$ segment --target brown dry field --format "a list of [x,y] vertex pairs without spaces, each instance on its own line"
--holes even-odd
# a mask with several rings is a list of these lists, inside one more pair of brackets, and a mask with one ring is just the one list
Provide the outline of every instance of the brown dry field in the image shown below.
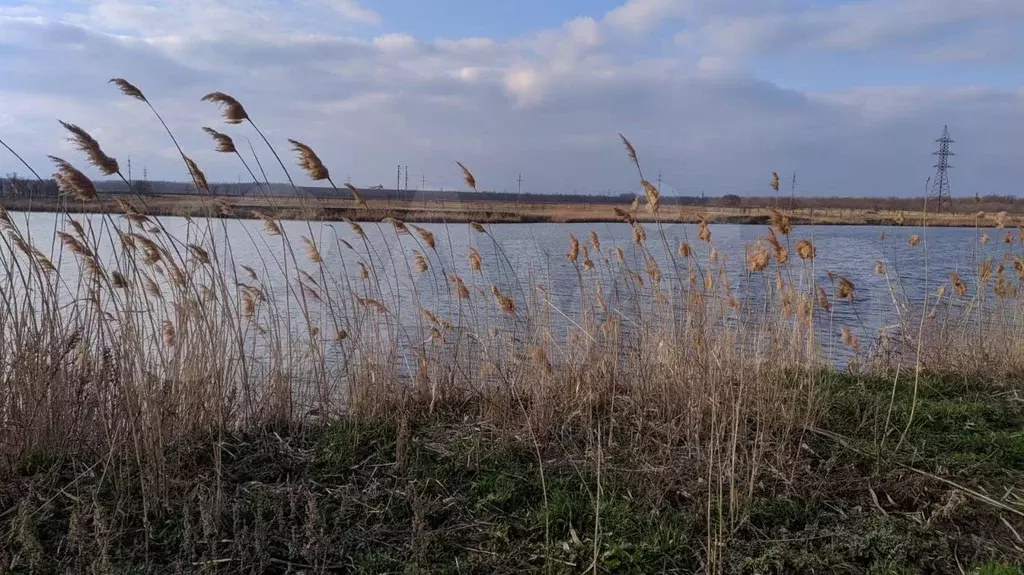
[[[411,222],[484,223],[532,223],[613,222],[623,220],[615,213],[613,204],[563,203],[527,203],[480,201],[444,201],[416,202],[370,199],[365,207],[356,206],[353,201],[345,199],[278,197],[265,198],[226,196],[166,195],[126,198],[141,211],[150,215],[197,217],[210,215],[253,219],[261,214],[282,219],[301,219],[335,221],[345,218],[361,221],[378,221],[388,216]],[[794,224],[839,225],[892,225],[956,227],[989,227],[997,224],[1000,218],[994,213],[972,212],[924,213],[917,211],[858,209],[801,208],[784,211]],[[663,206],[657,217],[663,222],[692,223],[703,217],[713,223],[762,224],[769,222],[771,212],[769,208],[701,206]],[[101,197],[100,201],[84,203],[67,198],[53,199],[8,199],[3,202],[4,209],[15,211],[119,212],[119,207],[110,197]],[[1024,226],[1024,215],[1003,213],[1002,225],[1011,227]],[[653,222],[656,218],[641,206],[634,216],[640,222]]]

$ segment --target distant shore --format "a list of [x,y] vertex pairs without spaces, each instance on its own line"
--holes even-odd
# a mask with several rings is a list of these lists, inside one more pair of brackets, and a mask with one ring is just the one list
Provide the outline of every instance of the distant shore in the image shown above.
[[[378,221],[386,217],[420,223],[602,223],[623,221],[613,205],[602,203],[527,203],[468,200],[451,202],[427,201],[368,200],[365,206],[357,206],[352,200],[277,196],[265,198],[230,196],[164,195],[139,197],[120,195],[115,196],[128,201],[141,213],[157,216],[254,218],[264,216],[288,220],[338,221],[348,219],[359,221]],[[863,225],[919,227],[924,224],[936,227],[994,227],[1000,218],[995,214],[962,213],[856,209],[802,208],[793,210],[783,210],[795,225]],[[693,223],[703,216],[711,223],[764,225],[770,221],[772,209],[762,208],[663,205],[656,217],[642,207],[633,215],[639,222]],[[98,201],[82,202],[67,198],[2,198],[0,203],[7,211],[90,213],[121,211],[113,196],[101,196]],[[1024,214],[1005,214],[1002,218],[1003,227],[1024,226]],[[628,210],[629,206],[623,205],[619,209]]]

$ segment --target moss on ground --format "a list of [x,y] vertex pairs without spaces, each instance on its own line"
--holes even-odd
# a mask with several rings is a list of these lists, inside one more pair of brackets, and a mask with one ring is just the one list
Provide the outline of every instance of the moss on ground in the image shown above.
[[599,477],[590,445],[577,429],[538,446],[530,439],[463,422],[432,420],[411,424],[345,421],[299,429],[273,425],[221,438],[219,473],[214,438],[198,438],[167,455],[171,472],[141,488],[139,468],[133,459],[31,453],[5,473],[0,489],[0,572],[170,572],[579,573],[596,565],[599,572],[632,573],[692,572],[704,569],[709,548],[716,549],[717,568],[728,573],[921,573],[966,572],[988,575],[1019,572],[1024,522],[1018,514],[983,503],[938,477],[998,500],[1009,509],[1023,509],[1018,489],[1024,482],[1024,406],[1015,381],[1004,385],[931,377],[911,382],[827,374],[820,380],[828,409],[818,427],[793,437],[803,454],[781,466],[769,461],[751,501],[736,511],[744,520],[708,544],[707,489],[680,461],[677,470],[643,470],[633,445],[607,448]]

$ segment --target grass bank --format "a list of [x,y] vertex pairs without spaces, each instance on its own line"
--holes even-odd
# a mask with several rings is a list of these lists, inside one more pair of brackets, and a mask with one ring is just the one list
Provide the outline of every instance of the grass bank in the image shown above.
[[[159,478],[162,503],[147,502],[138,486],[146,474],[133,459],[105,453],[31,453],[8,464],[0,490],[0,564],[16,572],[476,573],[579,572],[642,573],[717,571],[728,573],[1016,573],[1024,552],[1024,398],[1020,381],[990,382],[947,377],[926,377],[915,386],[880,378],[823,373],[821,389],[827,408],[818,427],[795,432],[793,458],[768,461],[748,500],[736,505],[708,490],[708,469],[689,455],[690,446],[671,442],[640,421],[617,420],[611,414],[596,426],[565,425],[542,437],[441,411],[431,417],[400,416],[369,421],[348,419],[294,426],[280,423],[213,436],[185,437],[168,451],[171,473]],[[901,434],[912,409],[917,412],[905,436]]]

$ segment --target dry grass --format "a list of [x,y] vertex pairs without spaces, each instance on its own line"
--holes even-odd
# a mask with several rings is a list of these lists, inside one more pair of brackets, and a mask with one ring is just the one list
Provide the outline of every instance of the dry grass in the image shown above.
[[[828,216],[769,210],[757,213],[675,211],[642,176],[640,156],[623,137],[645,202],[621,207],[452,205],[400,206],[362,200],[353,188],[330,200],[291,198],[145,198],[145,209],[98,195],[90,179],[70,163],[57,159],[60,188],[75,196],[75,208],[101,214],[81,224],[66,209],[54,223],[63,249],[49,255],[5,212],[1,212],[3,285],[0,315],[0,455],[12,469],[31,456],[81,456],[103,469],[117,461],[132,461],[139,473],[125,486],[143,505],[145,539],[152,536],[149,520],[177,504],[170,453],[200,433],[213,437],[272,424],[298,427],[322,418],[397,424],[396,466],[408,468],[409,422],[449,417],[524,439],[536,448],[539,479],[545,483],[543,452],[569,434],[586,445],[588,473],[596,475],[596,505],[600,507],[603,454],[620,437],[634,437],[637,448],[669,454],[702,491],[688,494],[704,509],[700,566],[710,572],[724,570],[729,537],[747,523],[749,505],[766,476],[792,478],[802,456],[802,437],[828,409],[819,390],[828,360],[818,326],[825,322],[850,350],[853,367],[916,382],[925,370],[979,377],[1023,372],[1024,326],[1021,297],[1007,287],[1021,275],[1019,244],[1007,244],[1007,263],[994,276],[981,274],[970,288],[957,278],[945,294],[918,297],[902,293],[895,266],[882,265],[898,313],[900,328],[877,342],[860,341],[846,326],[831,326],[834,310],[855,300],[855,285],[840,274],[826,287],[814,281],[815,247],[805,238],[793,237],[793,225]],[[570,234],[566,260],[557,261],[577,278],[579,309],[558,309],[548,296],[550,288],[516,271],[486,224],[495,221],[530,221],[543,217],[550,221],[629,220],[643,269],[632,269],[621,248],[591,232],[588,247]],[[711,224],[735,216],[765,222],[765,236],[739,257],[751,279],[763,279],[763,298],[735,292],[725,272],[730,258],[716,249]],[[449,240],[406,221],[468,222],[475,247],[466,247],[467,273],[436,251]],[[263,232],[214,243],[226,231],[212,213],[253,214],[263,219]],[[297,240],[281,218],[346,219],[350,233],[330,239],[307,227]],[[309,147],[290,139],[301,169],[314,180],[329,180],[329,169]],[[699,244],[669,246],[662,225],[673,221],[697,221]],[[203,98],[221,105],[228,124],[254,124],[240,102],[217,91]],[[217,505],[227,447],[215,439],[210,462],[212,505]],[[114,168],[87,133],[76,136],[90,163]],[[169,234],[159,217],[169,213],[194,215],[181,233]],[[332,269],[323,262],[322,249],[333,240],[348,270]],[[200,167],[182,152],[183,162],[198,190],[209,189]],[[424,279],[436,288],[438,309],[425,309],[420,291]],[[260,261],[235,262],[232,254],[248,240]],[[220,152],[234,151],[221,133],[207,129]],[[116,80],[124,94],[149,104],[136,87]],[[476,188],[477,179],[458,163],[467,187]],[[652,246],[679,257],[657,261]],[[886,420],[884,433],[901,435],[895,421]],[[356,220],[379,222],[371,235]]]

